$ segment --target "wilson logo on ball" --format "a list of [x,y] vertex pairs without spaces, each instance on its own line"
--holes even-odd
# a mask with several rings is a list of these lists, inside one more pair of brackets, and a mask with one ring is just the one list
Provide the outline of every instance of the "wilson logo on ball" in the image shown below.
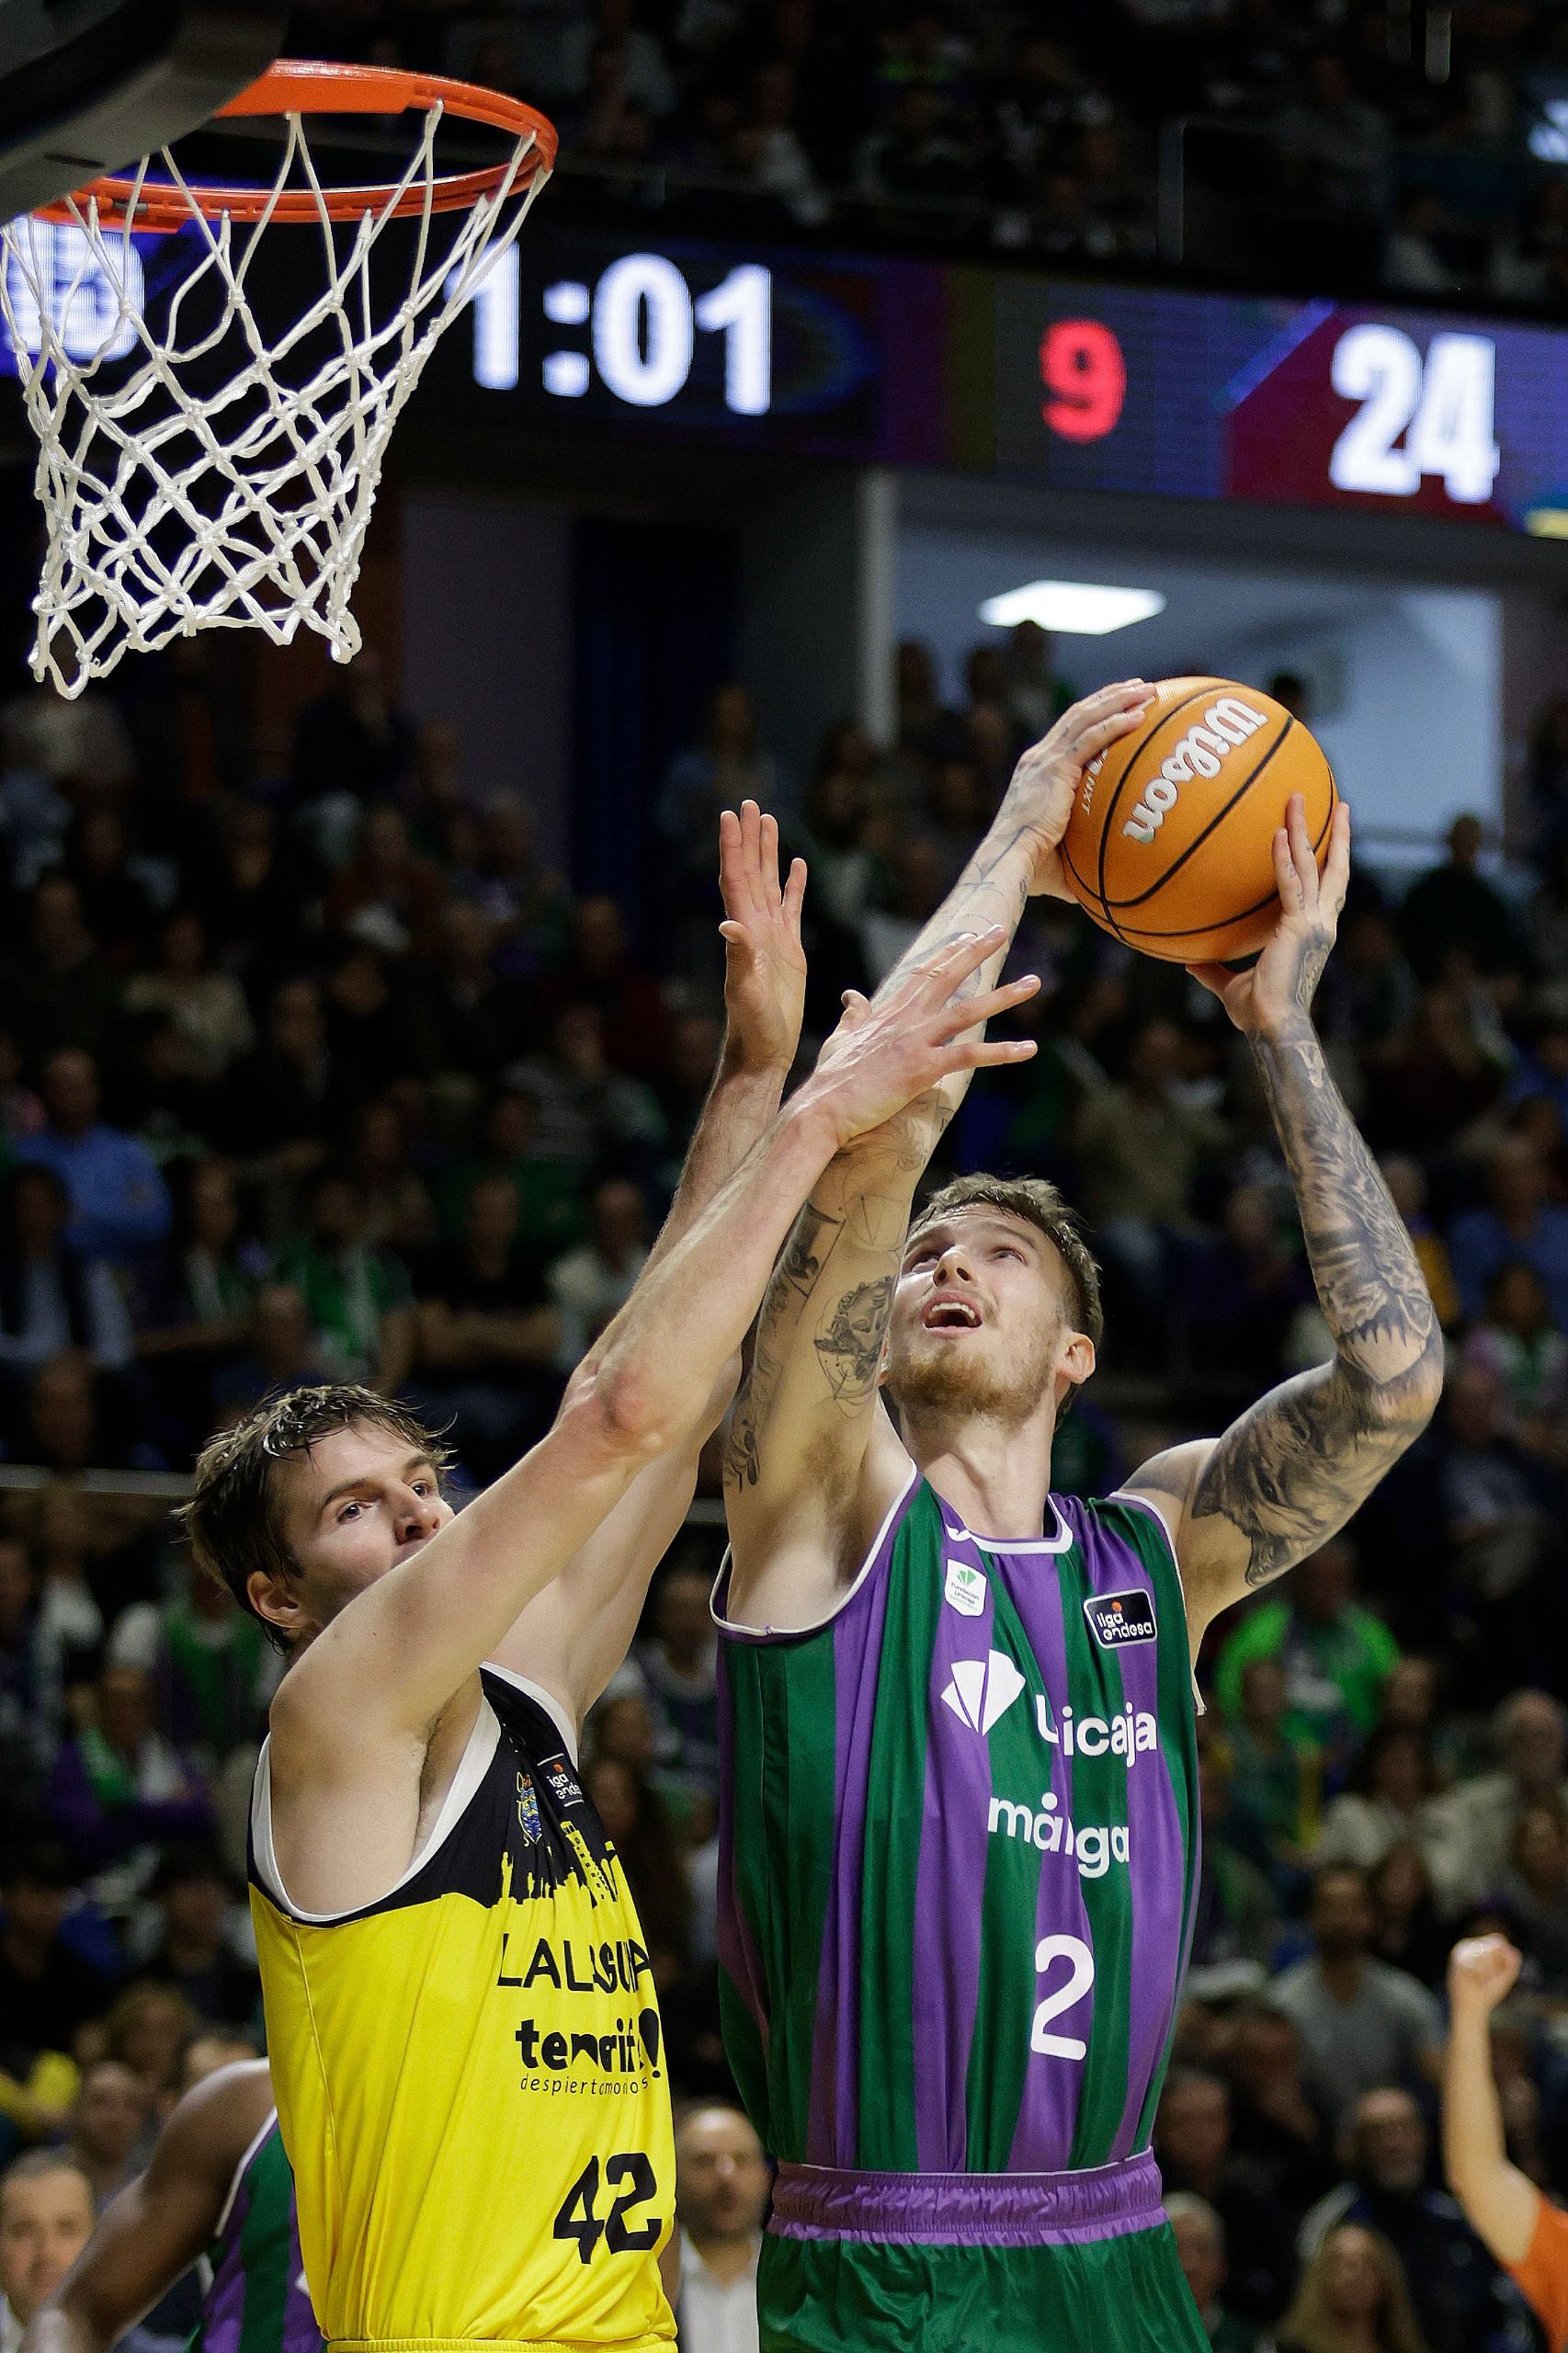
[[1219,774],[1227,753],[1267,724],[1267,717],[1235,697],[1222,697],[1208,708],[1200,722],[1195,723],[1163,762],[1159,774],[1145,785],[1142,795],[1120,830],[1126,837],[1142,843],[1152,843],[1170,809],[1176,803],[1179,786],[1196,777],[1211,778]]

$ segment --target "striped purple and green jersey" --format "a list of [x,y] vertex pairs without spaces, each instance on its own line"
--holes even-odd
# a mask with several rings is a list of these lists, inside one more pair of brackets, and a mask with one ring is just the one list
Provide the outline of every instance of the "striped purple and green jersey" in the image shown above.
[[323,2342],[306,2286],[296,2217],[293,2177],[274,2111],[241,2162],[207,2260],[211,2276],[199,2323],[186,2353],[322,2353]]
[[1194,1713],[1183,1598],[1166,1532],[1153,1511],[1129,1499],[1051,1498],[1044,1540],[1000,1544],[970,1534],[926,1482],[913,1474],[859,1576],[832,1619],[805,1634],[752,1634],[724,1622],[727,1570],[714,1599],[722,1643],[721,1988],[728,2051],[750,2115],[770,2154],[787,2164],[858,2171],[1054,2174],[1106,2165],[1147,2148],[1189,1945],[1199,1840]]

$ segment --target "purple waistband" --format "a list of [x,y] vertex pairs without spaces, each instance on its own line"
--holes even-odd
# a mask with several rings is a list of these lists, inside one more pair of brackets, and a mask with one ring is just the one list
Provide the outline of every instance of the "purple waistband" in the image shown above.
[[926,2174],[842,2170],[791,2164],[780,2164],[774,2190],[770,2231],[790,2238],[1016,2246],[1085,2244],[1157,2227],[1163,2221],[1160,2171],[1151,2150],[1133,2157],[1085,2171],[1052,2174]]

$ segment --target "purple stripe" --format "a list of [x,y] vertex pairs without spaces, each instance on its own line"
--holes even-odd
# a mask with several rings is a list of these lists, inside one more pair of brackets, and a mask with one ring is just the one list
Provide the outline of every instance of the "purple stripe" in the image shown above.
[[981,1571],[985,1599],[983,1614],[971,1618],[946,1605],[938,1608],[927,1697],[928,1741],[915,1907],[915,1936],[931,1924],[915,1961],[914,2072],[917,2163],[924,2174],[962,2173],[967,2158],[967,2067],[976,2021],[989,1837],[979,1834],[987,1823],[993,1785],[988,1744],[984,1737],[940,1737],[956,1729],[942,1696],[959,1662],[989,1659],[995,1628],[992,1577],[973,1540],[952,1529],[943,1516],[943,1544],[935,1574],[945,1581],[949,1559]]
[[[1131,1932],[1127,2101],[1111,2153],[1117,2158],[1130,2156],[1149,2084],[1161,2060],[1185,1966],[1173,1973],[1170,1953],[1182,1922],[1186,1858],[1174,1788],[1163,1744],[1153,1751],[1133,1754],[1128,1777],[1128,1814],[1131,1860],[1128,1873]],[[1131,1645],[1119,1655],[1125,1694],[1135,1711],[1159,1717],[1159,1643],[1181,1641],[1184,1629],[1162,1626],[1158,1641]]]
[[233,2353],[239,2344],[244,2322],[245,2276],[239,2254],[240,2236],[251,2204],[252,2188],[249,2166],[237,2188],[225,2224],[212,2283],[203,2302],[200,2340],[205,2353]]
[[1146,2152],[1131,2161],[1075,2173],[981,2175],[843,2171],[782,2165],[775,2185],[769,2231],[791,2239],[987,2245],[1052,2245],[1090,2244],[1161,2226],[1161,2174],[1153,2156]]
[[[1018,2171],[1065,2168],[1070,2158],[1083,2080],[1082,2064],[1057,2058],[1040,2060],[1030,2056],[1008,2160]],[[1042,1554],[1029,1559],[1040,1573],[1012,1578],[1011,1594],[1058,1719],[1071,1697],[1059,1554]],[[1087,1913],[1075,1858],[1061,1853],[1043,1856],[1037,1904],[1036,1938],[1065,1933],[1089,1943]],[[1072,1764],[1059,1745],[1048,1750],[1051,1758],[1049,1789],[1056,1798],[1059,1819],[1072,1820]],[[1082,2005],[1063,2017],[1059,2031],[1077,2034],[1090,2014]]]
[[767,2053],[768,2036],[768,2015],[765,1974],[746,1921],[734,1893],[733,1781],[737,1762],[733,1733],[733,1700],[723,1642],[719,1644],[717,1691],[720,1751],[725,1766],[720,1779],[716,1907],[716,1939],[719,1961],[756,2021]]
[[858,2122],[860,1950],[864,1852],[869,1760],[893,1547],[917,1487],[912,1487],[863,1579],[836,1618],[833,1631],[835,1749],[832,1877],[824,1913],[820,1957],[811,2088],[805,2143],[811,2163],[830,2165],[853,2160]]

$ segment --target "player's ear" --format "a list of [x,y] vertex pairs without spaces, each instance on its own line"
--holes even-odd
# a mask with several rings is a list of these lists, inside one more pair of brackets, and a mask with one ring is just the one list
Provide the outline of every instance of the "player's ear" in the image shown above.
[[1060,1362],[1070,1384],[1074,1387],[1081,1385],[1091,1377],[1096,1368],[1096,1353],[1094,1340],[1085,1333],[1070,1331],[1065,1336],[1065,1344]]
[[885,1387],[889,1379],[891,1369],[891,1344],[889,1336],[884,1334],[877,1374],[877,1384],[879,1388]]
[[275,1629],[291,1649],[307,1632],[316,1631],[313,1621],[307,1618],[297,1581],[287,1570],[257,1570],[252,1572],[246,1581],[246,1593],[252,1608],[267,1627]]

